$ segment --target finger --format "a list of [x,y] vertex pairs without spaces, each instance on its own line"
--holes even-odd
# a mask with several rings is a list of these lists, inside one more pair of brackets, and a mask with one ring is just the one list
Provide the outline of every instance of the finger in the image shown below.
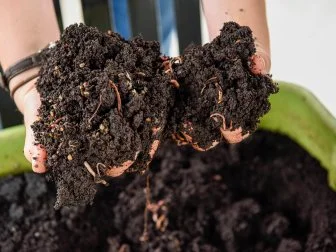
[[265,51],[265,48],[258,40],[255,41],[256,49],[256,53],[251,58],[251,71],[255,74],[264,74],[264,75],[269,73],[271,66],[270,51],[266,49]]
[[231,131],[230,129],[225,130],[221,128],[220,129],[220,130],[222,134],[227,143],[232,144],[238,143],[242,141],[248,137],[249,135],[249,133],[247,133],[243,135],[242,133],[242,129],[240,126],[239,128]]
[[266,68],[266,64],[265,60],[262,56],[255,54],[257,55],[253,55],[251,59],[252,63],[251,70],[254,74],[266,74],[267,72]]
[[[129,160],[125,162],[119,166],[114,166],[109,169],[106,171],[106,175],[112,177],[117,177],[123,174],[135,161],[136,160],[139,153],[140,152],[137,152],[133,161]],[[154,140],[150,148],[149,155],[152,160],[159,146],[160,142],[159,140]],[[153,134],[155,135],[160,131],[160,127],[158,128],[153,128]],[[146,164],[149,165],[150,161]]]
[[129,160],[125,162],[118,167],[119,166],[114,166],[109,169],[106,171],[106,175],[112,177],[117,177],[123,174],[134,162],[134,161]]
[[47,155],[45,150],[41,145],[37,145],[32,147],[33,154],[32,159],[32,168],[34,172],[38,173],[42,173],[46,172],[45,162],[46,162]]
[[24,118],[26,129],[26,133],[24,150],[25,158],[32,163],[32,167],[33,171],[38,173],[42,173],[46,172],[45,163],[47,155],[45,149],[40,145],[36,145],[33,132],[31,126],[38,118],[38,109],[40,105],[40,99],[36,89],[32,89],[25,97],[25,101],[24,102],[25,106],[24,113]]

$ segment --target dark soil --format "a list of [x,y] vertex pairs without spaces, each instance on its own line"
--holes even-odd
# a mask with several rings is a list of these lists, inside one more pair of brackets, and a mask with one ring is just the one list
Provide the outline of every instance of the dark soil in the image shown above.
[[302,251],[317,252],[336,251],[336,194],[327,187],[327,175],[325,170],[303,150],[287,138],[271,133],[257,132],[248,140],[240,144],[230,146],[223,144],[207,152],[198,152],[189,147],[178,147],[172,144],[164,146],[153,161],[149,170],[150,184],[148,219],[148,240],[143,242],[144,219],[146,176],[139,176],[128,174],[113,180],[110,187],[99,190],[92,206],[63,207],[58,210],[53,209],[55,193],[54,184],[48,184],[42,176],[30,174],[0,180],[0,251],[179,251],[227,251],[298,252]]
[[[250,72],[250,57],[256,52],[251,30],[234,23],[228,23],[223,28],[220,36],[211,43],[204,46],[192,46],[182,55],[182,60],[160,56],[159,42],[145,41],[139,36],[127,42],[117,34],[110,32],[105,34],[94,28],[81,25],[74,25],[67,28],[54,48],[47,52],[46,60],[41,70],[41,77],[38,81],[37,88],[41,96],[40,120],[33,127],[37,142],[46,148],[48,155],[46,166],[49,171],[49,178],[56,182],[57,192],[56,208],[65,205],[74,205],[82,203],[91,203],[96,192],[95,182],[110,171],[128,161],[136,161],[128,171],[145,171],[151,159],[150,152],[153,143],[167,139],[173,134],[182,132],[182,139],[188,142],[188,136],[193,145],[202,148],[208,148],[215,142],[223,141],[220,128],[236,129],[241,127],[244,134],[255,130],[260,117],[270,110],[268,96],[278,90],[269,76],[255,75]],[[86,161],[98,175],[95,180],[84,165]],[[222,115],[227,122],[223,122]]]
[[[85,169],[83,164],[85,160],[91,165],[101,163],[112,166],[121,164],[128,160],[134,160],[137,153],[140,152],[135,165],[139,170],[144,169],[149,158],[149,149],[153,141],[160,138],[161,132],[153,135],[152,128],[164,128],[169,109],[173,106],[173,88],[169,83],[170,77],[157,71],[161,64],[159,46],[158,42],[148,42],[138,37],[128,42],[115,33],[104,34],[91,27],[74,25],[66,30],[56,48],[50,52],[49,56],[41,71],[41,77],[37,85],[42,98],[41,120],[35,124],[36,140],[46,148],[48,155],[47,166],[50,170],[50,176],[56,183],[58,189],[56,207],[65,204],[71,204],[91,202],[95,194],[96,190],[92,175]],[[121,106],[118,111],[118,92],[121,99]]]
[[[270,76],[252,74],[250,70],[250,63],[249,59],[256,51],[251,30],[246,27],[242,27],[235,23],[227,23],[221,30],[220,36],[216,37],[212,42],[203,46],[196,45],[192,45],[187,48],[183,55],[183,63],[175,66],[175,76],[182,84],[178,96],[177,103],[174,108],[174,116],[178,117],[178,123],[172,123],[168,125],[178,125],[178,129],[173,130],[180,132],[185,132],[192,137],[193,141],[201,148],[208,148],[215,141],[221,141],[221,136],[218,128],[222,126],[223,122],[219,117],[216,121],[210,116],[219,114],[224,116],[225,120],[224,124],[226,128],[238,129],[241,126],[243,134],[248,132],[251,133],[255,131],[259,122],[260,117],[269,111],[270,105],[268,98],[270,94],[277,92],[277,88],[270,78]],[[192,129],[185,126],[192,125]]]

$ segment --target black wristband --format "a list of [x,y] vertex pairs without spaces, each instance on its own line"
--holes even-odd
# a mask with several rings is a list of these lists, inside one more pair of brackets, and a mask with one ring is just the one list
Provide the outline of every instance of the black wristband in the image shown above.
[[49,43],[47,47],[29,56],[22,59],[18,62],[15,64],[11,66],[4,72],[0,72],[0,87],[1,87],[8,91],[9,89],[9,83],[11,79],[23,72],[41,65],[42,64],[42,60],[43,58],[41,53],[42,53],[44,49],[48,48],[52,48],[55,44],[56,43]]
[[35,74],[34,74],[23,80],[14,86],[10,91],[10,95],[13,99],[14,97],[15,92],[18,90],[18,89],[32,80],[38,77],[40,75],[37,73]]
[[6,86],[5,82],[6,84],[6,80],[5,80],[3,71],[1,65],[0,66],[0,87],[5,88],[3,89],[7,90]]

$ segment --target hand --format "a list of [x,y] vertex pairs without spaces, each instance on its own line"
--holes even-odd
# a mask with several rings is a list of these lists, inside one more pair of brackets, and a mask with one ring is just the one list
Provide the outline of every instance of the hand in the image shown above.
[[[14,99],[19,109],[24,114],[24,121],[26,129],[26,136],[24,150],[25,157],[32,163],[33,172],[42,173],[46,172],[45,162],[47,157],[47,154],[45,150],[42,146],[35,143],[33,131],[31,127],[34,121],[38,120],[38,109],[41,103],[40,101],[40,97],[35,87],[36,78],[17,90],[14,95]],[[251,71],[256,74],[268,74],[270,67],[270,55],[257,44],[257,53],[251,58],[252,62]],[[241,141],[247,137],[247,135],[241,135],[241,129],[238,129],[223,135],[229,143],[236,143]],[[119,167],[111,167],[107,175],[112,176],[118,176],[125,172],[133,163],[135,161],[127,161]],[[159,144],[158,141],[153,144],[151,152],[152,158]]]
[[[42,173],[46,172],[45,162],[47,157],[46,151],[42,146],[35,143],[34,134],[31,126],[38,118],[38,109],[41,104],[40,97],[35,87],[36,79],[30,82],[29,82],[17,90],[14,95],[14,99],[19,110],[23,113],[24,117],[24,122],[26,129],[26,134],[24,150],[24,154],[28,161],[32,162],[32,168],[34,172],[38,173]],[[116,166],[111,167],[107,170],[106,175],[112,177],[116,177],[121,175],[136,161],[134,160],[128,160],[118,167]],[[159,141],[155,140],[151,147],[150,153],[151,160],[159,146]],[[157,134],[158,129],[153,130],[153,134]],[[135,158],[136,159],[137,155],[136,153]]]
[[[109,167],[106,172],[106,175],[112,177],[117,177],[123,174],[135,161],[138,155],[138,153],[136,153],[135,156],[135,160],[129,160],[125,162],[120,166],[119,167],[113,166],[114,167]],[[149,152],[150,157],[150,161],[148,161],[147,166],[149,165],[155,154],[159,146],[160,142],[159,140],[154,140],[151,146],[151,148]]]
[[254,74],[268,74],[270,70],[271,65],[270,54],[265,50],[263,48],[260,43],[256,42],[256,54],[252,56],[251,61],[252,61],[251,70]]
[[[252,64],[251,65],[251,71],[255,74],[268,74],[270,69],[271,64],[270,55],[266,50],[264,50],[260,43],[256,42],[256,54],[251,57]],[[225,128],[225,122],[220,130],[221,130],[222,135],[226,141],[226,142],[231,144],[238,143],[240,142],[246,138],[250,135],[249,133],[243,134],[242,133],[242,128],[240,127],[234,130],[232,130],[232,126],[229,128]],[[214,144],[208,148],[204,149],[206,150],[210,149],[215,146],[217,145],[215,144]],[[223,116],[223,120],[225,120],[224,118]]]
[[[255,74],[268,74],[270,69],[271,64],[270,55],[266,50],[264,50],[260,43],[256,42],[256,54],[251,57],[251,72]],[[219,114],[214,114],[213,118],[216,122],[221,117],[223,121],[223,125],[220,129],[222,135],[227,143],[232,144],[238,143],[242,141],[248,137],[251,133],[242,134],[243,131],[241,127],[234,129],[232,127],[232,121],[230,127],[225,127],[225,118]],[[192,137],[182,132],[188,142],[180,142],[176,137],[175,139],[178,144],[186,144],[188,143],[192,145],[194,149],[201,151],[206,151],[216,146],[220,142],[216,141],[212,142],[210,145],[204,148],[200,148],[195,142],[194,144]],[[185,125],[189,125],[186,122]]]
[[[24,154],[28,161],[32,163],[32,168],[34,172],[38,173],[42,173],[46,172],[45,163],[47,155],[45,149],[40,145],[35,144],[34,135],[31,126],[38,118],[38,109],[41,103],[40,101],[40,97],[35,87],[36,78],[18,89],[14,95],[14,99],[19,110],[23,113],[24,117],[24,122],[26,129],[26,134],[24,150]],[[16,84],[11,83],[11,86]]]

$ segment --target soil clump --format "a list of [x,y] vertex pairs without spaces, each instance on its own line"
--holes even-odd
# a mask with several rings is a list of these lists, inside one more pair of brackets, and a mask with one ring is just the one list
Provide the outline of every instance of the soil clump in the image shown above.
[[255,130],[260,117],[270,110],[268,99],[270,94],[277,92],[277,87],[268,75],[255,75],[250,70],[250,58],[256,52],[251,30],[232,22],[224,25],[220,36],[205,46],[190,46],[181,57],[170,58],[161,55],[159,42],[146,41],[139,37],[127,41],[114,32],[102,33],[95,28],[82,25],[73,25],[67,28],[54,48],[47,52],[37,85],[37,89],[41,97],[40,119],[33,126],[36,141],[46,149],[48,156],[46,163],[49,178],[56,183],[57,195],[56,208],[61,206],[92,203],[97,190],[96,183],[107,184],[105,176],[120,176],[124,171],[144,173],[159,143],[173,137],[178,144],[190,144],[198,150],[206,150],[227,139],[227,134],[236,134],[238,138]]

